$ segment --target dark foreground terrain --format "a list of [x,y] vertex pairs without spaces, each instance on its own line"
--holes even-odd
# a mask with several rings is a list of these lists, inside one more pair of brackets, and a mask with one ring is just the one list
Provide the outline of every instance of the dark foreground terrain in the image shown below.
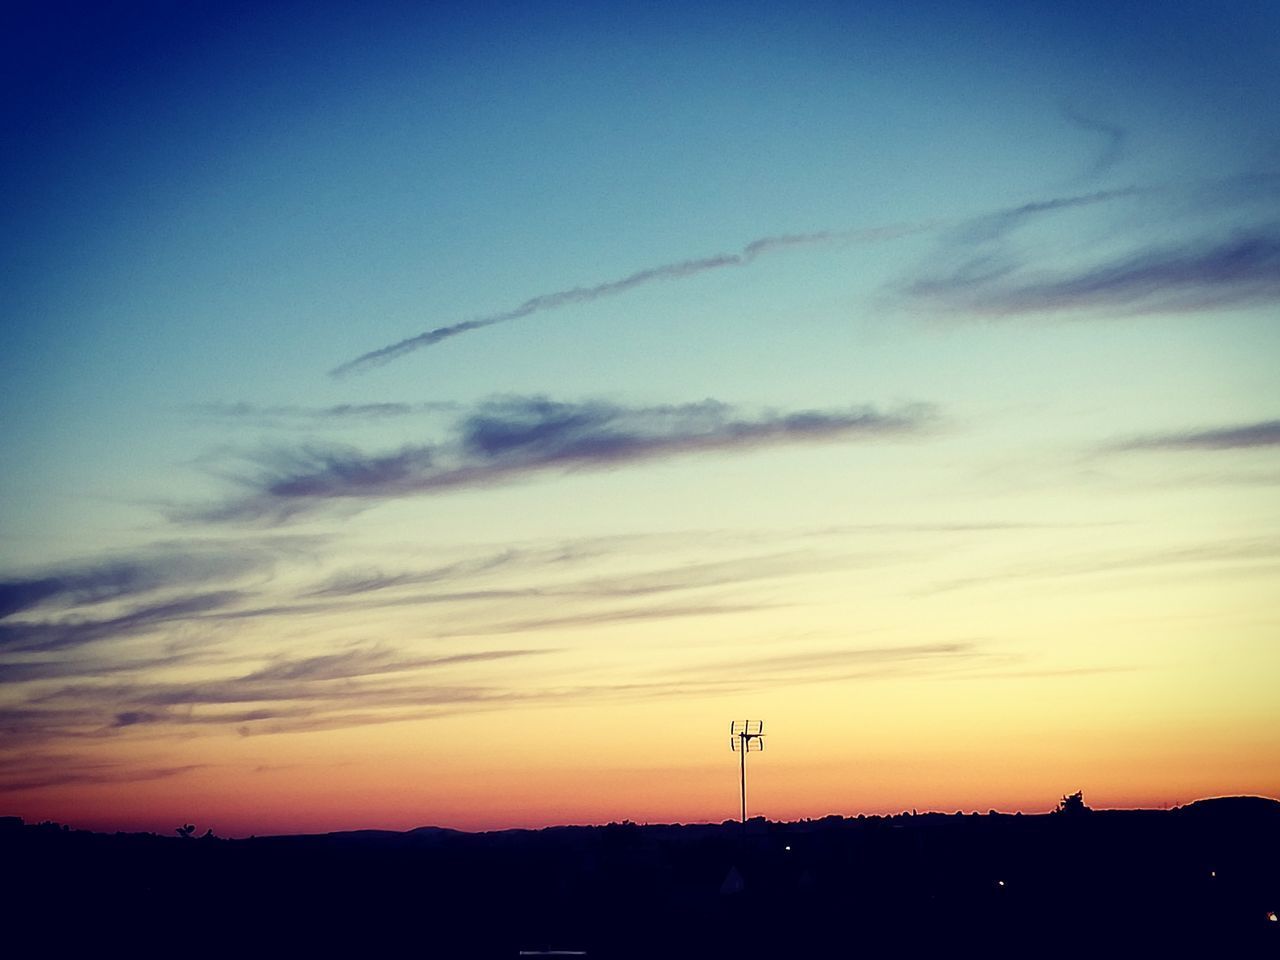
[[376,831],[236,840],[138,834],[107,835],[7,820],[0,822],[4,943],[31,945],[8,956],[148,955],[517,957],[540,951],[585,951],[587,957],[1195,956],[1280,958],[1280,886],[1280,802],[1255,798],[1225,798],[1170,811],[1089,811],[1030,816],[928,814],[774,823],[662,826],[624,824],[471,834],[428,828],[402,833]]

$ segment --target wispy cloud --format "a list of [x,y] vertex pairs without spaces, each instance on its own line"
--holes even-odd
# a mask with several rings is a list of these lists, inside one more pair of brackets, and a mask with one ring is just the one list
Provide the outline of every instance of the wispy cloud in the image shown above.
[[1072,667],[1031,669],[1004,669],[978,673],[967,673],[965,679],[976,680],[998,679],[1007,680],[1048,679],[1060,679],[1131,673],[1144,668],[1134,665]]
[[384,364],[411,352],[468,332],[516,320],[538,313],[618,295],[650,283],[691,278],[711,271],[746,266],[762,256],[791,248],[839,243],[866,243],[893,239],[933,229],[934,223],[888,225],[867,229],[772,235],[753,240],[737,251],[672,262],[642,269],[624,277],[584,287],[575,287],[537,295],[512,308],[469,320],[441,326],[366,353],[333,369],[331,375],[337,377]]
[[350,448],[308,446],[294,450],[275,450],[254,459],[256,474],[242,479],[248,495],[186,516],[207,521],[246,520],[284,521],[295,515],[339,502],[360,503],[506,482],[538,472],[612,468],[627,464],[703,452],[753,449],[773,445],[884,438],[920,432],[934,417],[931,409],[921,404],[886,413],[870,407],[749,414],[714,400],[676,406],[628,407],[606,402],[566,403],[539,397],[509,397],[487,401],[458,422],[446,443],[406,447],[392,453],[369,454]]
[[458,637],[505,634],[524,634],[544,630],[620,624],[624,623],[752,613],[779,608],[786,605],[756,602],[732,603],[706,601],[697,603],[649,605],[627,608],[614,608],[571,614],[564,614],[500,622],[492,622],[456,628],[437,635],[446,637]]
[[947,309],[987,316],[1031,315],[1071,311],[1108,310],[1133,314],[1256,305],[1280,301],[1280,226],[1273,224],[1242,230],[1225,237],[1202,237],[1179,244],[1151,246],[1068,273],[1031,275],[1009,263],[997,269],[966,268],[940,278],[917,280],[909,285],[906,292]]
[[416,403],[400,402],[350,403],[318,407],[295,405],[262,405],[245,402],[196,404],[189,408],[197,416],[218,420],[227,420],[264,426],[295,426],[301,424],[366,424],[372,421],[404,418],[417,415],[456,412],[460,405],[450,401],[429,401]]
[[1068,208],[1103,203],[1141,192],[1131,188],[1026,203],[971,218],[942,218],[856,229],[828,230],[765,236],[752,240],[737,251],[675,261],[642,269],[617,279],[539,294],[512,308],[472,319],[439,326],[361,355],[330,370],[330,376],[341,377],[378,366],[456,336],[571,305],[588,303],[625,293],[648,284],[692,278],[713,271],[747,266],[764,256],[795,248],[878,243],[969,223],[976,230],[1006,229],[1009,225],[1034,215]]
[[115,784],[151,781],[179,776],[202,767],[198,764],[151,766],[99,760],[82,754],[61,754],[25,755],[0,759],[0,792],[9,793],[76,784]]
[[289,549],[282,543],[279,548],[261,544],[230,545],[216,542],[180,541],[155,545],[128,555],[82,560],[19,576],[10,575],[0,580],[0,619],[40,607],[53,606],[68,607],[92,605],[130,598],[182,585],[234,580],[270,569],[277,559],[280,548]]
[[244,594],[239,591],[215,591],[168,599],[163,602],[136,608],[119,616],[94,620],[72,618],[50,621],[11,621],[0,625],[0,653],[43,653],[79,647],[102,640],[135,636],[168,624],[189,619],[194,616],[225,608],[242,599]]
[[509,548],[422,569],[390,572],[380,569],[351,570],[336,575],[306,592],[305,597],[312,598],[356,596],[374,592],[469,580],[514,567],[531,566],[541,569],[600,555],[600,548],[573,543],[563,543],[551,547],[529,548]]
[[729,660],[687,668],[688,672],[715,674],[735,674],[743,673],[767,676],[815,672],[826,674],[843,667],[856,666],[897,665],[932,659],[965,659],[982,655],[976,644],[969,641],[949,641],[935,643],[893,646],[869,647],[848,647],[836,649],[811,650]]
[[194,659],[190,654],[178,653],[168,653],[150,658],[124,658],[117,656],[105,655],[92,657],[74,656],[63,659],[45,659],[39,660],[21,659],[0,661],[0,683],[19,684],[35,681],[107,676],[119,673],[134,673],[175,666]]
[[[970,644],[950,643],[765,655],[746,670],[738,660],[723,677],[690,679],[669,670],[653,682],[608,682],[565,685],[554,668],[540,676],[522,669],[517,683],[508,672],[482,677],[473,667],[556,655],[560,647],[531,646],[457,650],[427,654],[382,643],[361,643],[306,656],[277,655],[253,669],[230,672],[226,660],[197,680],[161,674],[146,666],[122,676],[81,674],[65,684],[15,684],[18,701],[0,710],[0,733],[8,747],[38,752],[42,745],[121,736],[165,738],[220,728],[245,734],[314,731],[437,717],[464,711],[497,709],[514,703],[533,704],[597,699],[691,695],[810,680],[848,667],[848,679],[904,670],[931,671],[975,656]],[[440,633],[436,636],[474,637],[483,634],[531,634],[541,630],[620,625],[650,620],[751,613],[767,605],[759,603],[733,603],[714,599],[687,603],[616,607],[496,622]]]
[[1275,447],[1280,446],[1280,419],[1191,431],[1148,435],[1117,442],[1106,448],[1115,451],[1139,451],[1144,450],[1167,451],[1217,451]]
[[26,699],[0,710],[0,730],[8,745],[36,745],[65,738],[99,738],[138,730],[174,733],[194,727],[240,727],[270,720],[278,728],[308,729],[318,722],[328,727],[365,722],[388,722],[388,715],[435,715],[468,704],[509,701],[521,694],[489,684],[438,680],[439,671],[556,653],[547,648],[477,650],[422,656],[380,644],[365,644],[307,657],[278,656],[256,670],[194,680],[160,680],[149,669],[107,684],[95,677],[51,688],[47,684],[18,688]]
[[1096,159],[1086,172],[1082,175],[1081,179],[1090,179],[1101,175],[1111,168],[1122,158],[1128,138],[1128,131],[1122,127],[1079,112],[1065,104],[1062,108],[1063,115],[1070,123],[1083,130],[1101,135],[1103,139],[1103,147]]
[[961,578],[938,583],[921,593],[933,594],[954,590],[988,586],[1000,586],[1029,579],[1051,579],[1081,577],[1093,577],[1198,565],[1274,564],[1280,560],[1280,539],[1260,537],[1168,547],[1157,551],[1131,552],[1115,552],[1042,561],[990,572],[981,576]]
[[[443,593],[449,599],[493,596],[556,599],[621,599],[729,585],[850,566],[851,558],[829,556],[809,550],[792,551],[668,565],[609,576],[594,575],[499,591],[481,590]],[[399,572],[367,571],[340,575],[303,595],[308,598],[353,597],[410,590],[425,585],[464,583],[496,572],[523,569],[543,577],[558,566],[568,566],[584,557],[574,555],[567,545],[554,551],[512,550],[419,571],[408,570]]]
[[[134,675],[196,665],[214,672],[239,661],[226,645],[246,623],[274,621],[284,623],[303,617],[360,617],[363,623],[380,611],[431,605],[442,609],[420,633],[433,638],[513,634],[636,621],[729,614],[758,609],[761,605],[691,598],[672,604],[665,597],[836,568],[868,559],[826,555],[807,550],[666,565],[610,575],[579,573],[580,565],[620,548],[592,540],[491,551],[419,571],[349,573],[324,581],[320,588],[301,589],[291,601],[278,587],[265,584],[259,589],[172,596],[104,618],[51,614],[0,623],[0,682],[16,686],[32,682]],[[348,650],[298,662],[289,659],[264,668],[260,678],[346,669],[352,677],[453,664],[475,664],[508,656],[505,652],[388,659],[384,651]],[[506,581],[498,586],[483,582],[495,575]],[[648,607],[634,601],[658,600]]]
[[1155,192],[1154,188],[1141,188],[1132,186],[1083,194],[1049,198],[998,210],[965,220],[950,232],[948,239],[954,244],[968,246],[997,240],[1019,226],[1042,214],[1088,207],[1113,201],[1139,197]]
[[249,684],[264,682],[291,681],[319,681],[340,680],[441,667],[533,656],[553,652],[548,650],[515,649],[485,651],[426,657],[407,657],[387,648],[374,646],[297,659],[282,658],[266,667],[241,677],[238,682]]
[[954,640],[937,642],[873,647],[848,646],[739,658],[686,668],[685,673],[728,678],[729,683],[740,677],[767,677],[772,684],[790,684],[871,680],[879,677],[932,676],[969,680],[982,679],[1070,677],[1134,670],[1133,666],[1114,667],[1090,665],[1058,668],[1028,665],[1028,654],[1000,651],[984,640]]

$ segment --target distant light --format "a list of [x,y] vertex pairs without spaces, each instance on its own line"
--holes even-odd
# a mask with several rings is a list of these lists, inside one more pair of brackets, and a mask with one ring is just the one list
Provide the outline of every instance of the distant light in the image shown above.
[[1212,878],[1216,878],[1216,870],[1211,870],[1210,873],[1210,877]]
[[792,850],[790,845],[785,845],[784,850],[788,852]]
[[1280,918],[1275,911],[1269,911],[1267,915],[1268,920],[1272,922],[1277,922]]
[[1006,885],[1004,880],[1000,880],[998,881],[997,882],[998,886],[1003,887]]

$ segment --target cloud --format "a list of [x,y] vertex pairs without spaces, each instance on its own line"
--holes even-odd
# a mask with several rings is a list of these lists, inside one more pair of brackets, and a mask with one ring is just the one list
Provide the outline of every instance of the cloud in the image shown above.
[[[477,590],[436,594],[437,598],[452,600],[529,597],[534,598],[621,598],[718,586],[803,572],[817,568],[830,569],[833,560],[805,551],[680,564],[612,576],[594,576],[546,585],[498,590]],[[600,556],[597,550],[586,556],[575,555],[567,545],[549,552],[511,550],[423,570],[392,573],[373,571],[343,574],[302,595],[307,598],[355,597],[427,585],[472,580],[501,570],[524,569],[541,573],[551,567]],[[420,602],[421,596],[410,596],[407,602]]]
[[145,668],[132,677],[106,684],[96,677],[51,688],[47,685],[17,689],[26,695],[22,701],[0,709],[0,732],[6,745],[29,749],[44,743],[125,735],[139,730],[171,736],[196,727],[258,727],[268,721],[273,729],[321,729],[426,716],[438,716],[463,706],[506,702],[523,697],[522,693],[487,684],[438,682],[434,672],[477,664],[543,656],[558,652],[547,648],[476,650],[427,656],[415,655],[377,643],[306,657],[278,656],[256,670],[196,680],[161,680]]
[[732,678],[741,677],[768,678],[767,682],[782,685],[792,684],[858,681],[890,676],[946,676],[962,680],[1004,678],[1061,678],[1138,670],[1135,666],[1088,666],[1053,668],[1026,667],[1027,655],[996,652],[986,641],[958,640],[893,646],[823,649],[735,659],[686,668],[680,672]]
[[234,579],[269,569],[275,560],[275,550],[262,546],[234,546],[189,541],[156,545],[132,555],[74,562],[26,576],[10,576],[0,581],[0,620],[25,611],[48,605],[75,606],[99,604],[145,594],[180,585]]
[[1280,445],[1280,419],[1203,430],[1142,436],[1114,444],[1108,449],[1118,451],[1138,451],[1142,450],[1177,451],[1231,450],[1276,447]]
[[646,621],[750,613],[780,608],[787,605],[754,602],[735,603],[703,602],[677,605],[659,605],[631,608],[621,608],[483,624],[457,628],[437,633],[440,637],[459,637],[514,633],[522,634],[541,630],[597,626]]
[[124,562],[108,562],[95,567],[70,570],[38,577],[0,581],[0,617],[7,617],[55,599],[68,599],[72,604],[94,603],[155,589],[162,585],[167,571],[163,568]]
[[945,642],[887,647],[859,647],[810,651],[731,660],[689,668],[686,672],[715,673],[745,673],[764,676],[783,674],[817,672],[825,673],[846,666],[894,665],[939,658],[950,659],[968,658],[980,655],[974,643],[966,641]]
[[598,549],[588,551],[577,545],[563,544],[549,549],[519,549],[511,548],[425,569],[390,573],[375,569],[346,572],[333,577],[302,595],[307,598],[346,597],[399,588],[454,582],[479,577],[519,565],[542,567],[570,562],[599,555]]
[[1280,539],[1261,537],[1166,547],[1156,551],[1086,555],[1073,558],[1059,558],[1027,564],[978,576],[955,579],[938,583],[920,593],[927,595],[974,587],[1001,586],[1024,580],[1091,577],[1161,570],[1186,566],[1202,566],[1252,564],[1273,565],[1280,557]]
[[[37,750],[41,744],[124,736],[182,737],[197,729],[232,728],[244,734],[312,731],[440,717],[460,711],[486,710],[517,703],[532,705],[589,699],[687,695],[824,679],[853,679],[899,671],[930,671],[976,656],[970,643],[939,643],[899,647],[825,651],[759,657],[749,664],[714,665],[698,672],[726,674],[712,678],[683,679],[681,670],[654,681],[557,686],[549,673],[541,682],[524,675],[519,683],[442,680],[439,671],[461,669],[483,662],[513,661],[559,653],[547,648],[468,650],[425,657],[379,644],[365,644],[307,657],[278,657],[251,671],[196,680],[162,680],[145,671],[132,678],[108,683],[98,679],[28,690],[25,702],[0,710],[0,731],[10,745]],[[751,612],[761,605],[709,603],[696,605],[639,607],[498,624],[483,631],[521,633],[540,629],[624,623],[640,620]],[[832,676],[838,667],[856,668],[846,676]]]
[[950,240],[961,245],[972,245],[997,240],[1016,227],[1041,214],[1068,210],[1142,196],[1156,191],[1151,188],[1125,187],[1086,194],[1065,196],[1035,201],[999,210],[966,220],[952,232]]
[[[627,600],[709,589],[847,566],[851,558],[803,551],[670,565],[625,573],[545,580],[548,571],[599,558],[606,549],[597,538],[581,543],[572,542],[485,554],[418,572],[344,574],[315,589],[301,591],[296,601],[254,603],[258,595],[234,591],[175,598],[105,619],[61,618],[0,623],[0,682],[19,683],[146,672],[180,665],[218,668],[232,657],[213,637],[217,627],[273,619],[284,622],[320,614],[372,616],[378,610],[427,605],[485,607],[485,617],[453,613],[435,617],[421,635],[439,638],[496,634],[637,620],[736,613],[759,605],[688,602],[681,606],[630,607],[586,609],[596,601]],[[454,662],[476,662],[495,658],[493,654],[465,655],[443,659],[418,659],[379,668],[365,654],[360,663],[372,673]],[[495,573],[543,577],[543,581],[521,586],[458,589],[456,584]],[[117,645],[164,629],[164,644],[153,655],[140,656]],[[509,604],[498,619],[489,611],[495,601],[518,601],[521,614],[515,617]],[[425,594],[417,586],[441,583],[445,588]],[[84,648],[100,640],[104,645],[89,656]],[[64,657],[34,659],[32,655],[61,653]],[[337,659],[351,663],[357,658],[348,652]]]
[[294,405],[258,405],[245,402],[195,404],[190,409],[198,415],[214,419],[254,422],[261,426],[286,426],[301,423],[354,424],[426,414],[456,411],[460,405],[449,401],[430,401],[417,403],[397,402],[351,403],[317,407]]
[[1118,310],[1132,314],[1256,305],[1280,301],[1280,226],[1272,224],[1240,231],[1226,237],[1201,238],[1178,245],[1153,246],[1070,273],[1029,277],[1012,266],[991,270],[967,269],[942,278],[916,281],[908,287],[908,293],[955,310],[988,316],[1003,316],[1085,310]]
[[543,590],[546,595],[598,598],[638,597],[677,591],[697,590],[848,567],[848,558],[827,556],[805,550],[681,564],[605,577],[598,576],[557,585]]
[[1030,679],[1055,679],[1081,677],[1090,677],[1134,672],[1145,668],[1132,665],[1073,667],[1032,669],[995,670],[989,672],[965,674],[965,679],[975,680],[998,679],[1025,680]]
[[738,251],[672,262],[642,269],[624,277],[585,287],[575,287],[537,295],[510,309],[469,320],[441,326],[366,353],[331,370],[331,375],[337,377],[384,364],[408,353],[465,333],[566,306],[590,302],[617,295],[654,282],[685,279],[724,268],[746,266],[762,256],[790,248],[841,243],[873,242],[892,239],[934,228],[932,224],[899,224],[859,230],[825,231],[767,236],[753,240]]
[[116,673],[132,673],[178,665],[192,659],[189,654],[169,654],[160,657],[140,659],[114,659],[106,656],[89,658],[81,656],[57,660],[21,660],[10,662],[0,662],[0,683],[17,684],[40,680],[98,677]]
[[[509,563],[490,567],[494,554],[418,572],[383,573],[373,572],[339,576],[319,589],[301,592],[302,602],[216,611],[198,618],[205,622],[282,618],[323,614],[356,613],[367,619],[380,610],[431,605],[449,607],[417,631],[420,637],[436,639],[532,632],[645,620],[721,615],[775,608],[776,604],[744,603],[737,599],[687,600],[643,606],[624,602],[685,594],[884,562],[884,552],[852,555],[804,550],[675,564],[612,574],[547,579],[545,574],[571,561],[599,559],[601,552],[593,542],[581,548],[571,543],[544,550],[513,551]],[[485,577],[490,569],[520,578],[522,586],[459,589],[454,581]],[[426,593],[416,589],[422,583],[443,584],[443,589]],[[680,538],[666,537],[669,544]]]
[[1088,179],[1099,176],[1115,165],[1123,155],[1129,132],[1124,128],[1080,113],[1068,106],[1063,105],[1062,112],[1065,118],[1080,129],[1100,134],[1105,139],[1102,150],[1089,169],[1082,175],[1081,179]]
[[240,678],[239,682],[250,684],[271,681],[318,681],[346,679],[461,664],[482,662],[540,655],[552,652],[548,650],[497,650],[429,657],[402,657],[385,648],[372,647],[298,659],[283,659]]
[[1067,208],[1106,202],[1141,192],[1131,188],[1071,197],[1062,197],[1019,205],[974,218],[946,218],[857,229],[827,230],[765,236],[752,240],[737,251],[677,261],[645,268],[626,276],[590,286],[568,288],[535,296],[514,307],[477,318],[436,327],[361,355],[332,369],[329,375],[339,378],[388,363],[398,358],[462,334],[564,307],[616,296],[652,283],[692,278],[713,271],[747,266],[761,257],[794,248],[883,242],[968,223],[978,230],[1005,229],[1010,224],[1033,215]]
[[354,504],[508,482],[537,472],[601,469],[701,452],[745,450],[774,445],[882,438],[919,432],[933,418],[931,409],[920,404],[888,413],[865,407],[748,415],[715,400],[677,406],[627,407],[605,402],[565,403],[538,397],[509,397],[487,401],[459,421],[447,443],[406,447],[393,453],[372,455],[350,448],[307,446],[296,450],[274,450],[255,458],[256,475],[241,479],[249,494],[212,508],[189,512],[186,518],[210,521],[247,520],[284,521],[298,514],[342,502]]
[[51,621],[13,621],[0,625],[0,653],[23,653],[46,652],[79,647],[102,640],[138,635],[163,625],[224,608],[243,598],[240,591],[215,591],[173,598],[160,603],[139,607],[117,617],[93,620],[74,618]]
[[[621,597],[712,586],[884,561],[884,550],[858,557],[835,556],[813,550],[809,543],[857,534],[860,538],[905,535],[926,537],[971,533],[1000,533],[1077,528],[1082,525],[972,520],[943,523],[856,523],[783,530],[764,528],[735,530],[703,529],[609,536],[537,543],[484,551],[452,562],[419,569],[352,568],[338,573],[299,594],[302,599],[347,598],[441,584],[457,584],[486,578],[491,574],[537,575],[586,563],[598,568],[605,557],[655,555],[665,558],[693,551],[701,557],[711,548],[736,550],[744,546],[753,551],[724,559],[669,564],[611,576],[600,575],[527,587],[454,591],[431,595],[441,600],[482,600],[500,597]],[[752,549],[762,542],[793,542],[794,548],[760,555]],[[421,602],[421,595],[406,595],[405,603]]]
[[[473,699],[487,688],[474,685],[444,685],[420,682],[424,672],[458,665],[542,656],[556,651],[545,649],[501,649],[424,657],[407,655],[390,647],[372,644],[334,653],[301,658],[279,657],[258,670],[227,677],[188,682],[130,681],[114,684],[74,684],[38,694],[27,702],[34,704],[94,704],[113,713],[112,725],[118,727],[146,723],[226,722],[226,717],[168,713],[168,708],[269,703],[270,716],[276,716],[285,704],[320,703],[374,706],[379,704],[440,703]],[[243,722],[254,718],[238,712],[229,722]]]
[[[548,550],[515,551],[509,565],[492,568],[520,578],[522,585],[503,588],[459,589],[453,581],[487,576],[485,567],[496,555],[481,555],[474,564],[464,561],[420,572],[366,573],[339,576],[320,589],[302,592],[303,602],[213,612],[200,618],[205,621],[231,621],[272,617],[286,619],[325,613],[357,613],[367,619],[379,610],[431,605],[450,608],[419,629],[419,637],[437,639],[522,633],[649,620],[728,615],[778,608],[777,603],[761,603],[757,594],[745,603],[740,596],[664,600],[668,595],[691,595],[711,590],[882,563],[893,558],[882,551],[862,554],[833,554],[808,549],[695,562],[677,563],[613,574],[547,578],[546,573],[568,562],[562,551],[572,556],[577,547],[572,543]],[[416,589],[420,582],[439,583],[445,569],[451,571],[443,589],[426,593]],[[598,559],[601,553],[588,547],[578,560]],[[627,602],[656,599],[650,606]],[[680,538],[665,537],[673,544]]]
[[893,647],[829,649],[753,657],[749,656],[684,668],[665,674],[658,681],[599,686],[595,688],[576,688],[574,695],[612,698],[733,694],[770,687],[783,687],[822,683],[862,682],[892,676],[927,676],[994,665],[1003,658],[983,650],[979,644],[966,641],[930,643]]
[[204,764],[192,764],[161,766],[141,766],[109,761],[97,761],[83,755],[59,754],[58,755],[26,756],[0,763],[0,792],[10,793],[77,784],[123,784],[172,778],[203,768]]

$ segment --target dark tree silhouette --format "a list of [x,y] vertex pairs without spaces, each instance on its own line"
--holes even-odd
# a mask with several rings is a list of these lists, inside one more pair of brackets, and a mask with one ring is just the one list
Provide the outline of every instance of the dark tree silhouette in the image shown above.
[[194,824],[187,824],[174,829],[179,836],[185,838],[191,838],[194,834],[196,828]]
[[1063,796],[1054,812],[1060,814],[1071,816],[1088,813],[1092,810],[1084,803],[1082,791],[1078,791],[1073,794]]

